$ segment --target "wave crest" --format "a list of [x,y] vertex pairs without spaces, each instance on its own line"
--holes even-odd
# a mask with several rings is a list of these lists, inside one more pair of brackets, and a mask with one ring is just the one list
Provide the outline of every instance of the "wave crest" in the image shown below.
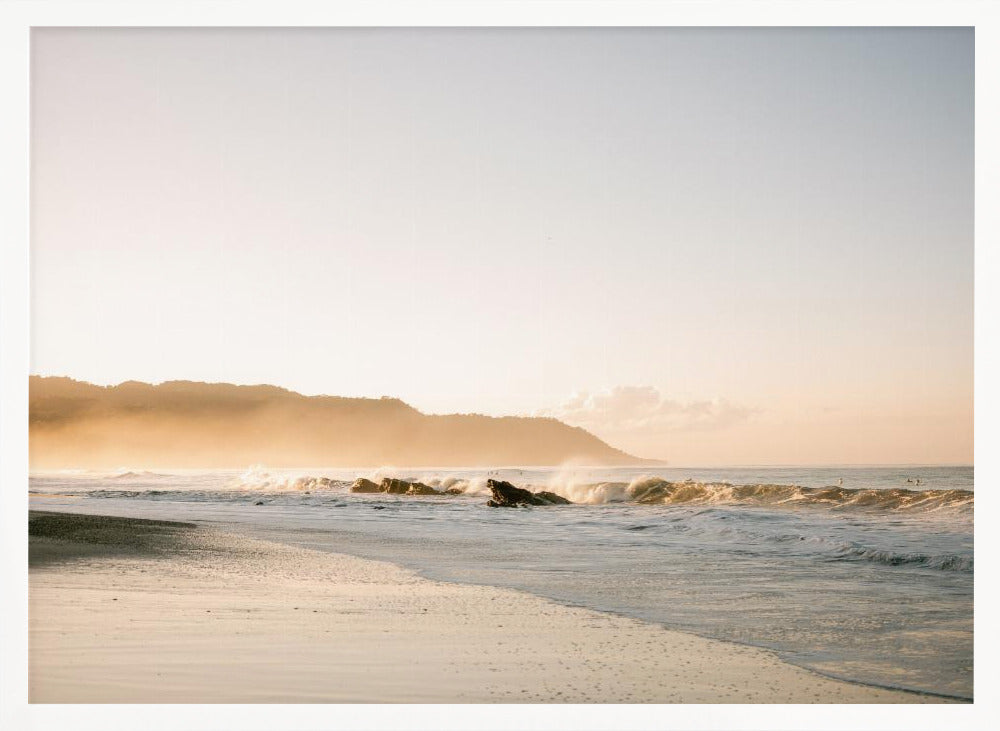
[[811,505],[835,508],[861,507],[886,510],[929,511],[945,508],[973,507],[974,503],[974,492],[956,489],[945,490],[873,489],[850,488],[835,486],[819,488],[772,484],[736,485],[727,483],[671,482],[655,477],[642,477],[632,481],[627,490],[630,500],[643,504],[682,504]]

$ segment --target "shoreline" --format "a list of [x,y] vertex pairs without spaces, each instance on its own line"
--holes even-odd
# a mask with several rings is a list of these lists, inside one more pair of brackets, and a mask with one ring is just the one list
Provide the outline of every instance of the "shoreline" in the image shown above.
[[30,702],[169,702],[711,703],[945,703],[965,700],[843,681],[785,662],[770,650],[703,638],[615,614],[568,606],[518,590],[438,581],[391,563],[291,546],[196,524],[30,511]]
[[[799,663],[782,655],[780,651],[769,647],[731,639],[725,639],[684,629],[673,628],[665,623],[633,616],[623,611],[606,608],[594,608],[565,599],[511,586],[505,586],[482,582],[435,576],[432,570],[401,562],[367,555],[356,546],[351,546],[341,554],[365,560],[388,564],[413,573],[422,579],[460,586],[472,586],[490,588],[500,591],[513,591],[554,603],[569,609],[584,609],[630,621],[635,621],[664,630],[736,647],[763,651],[776,657],[781,662],[826,679],[858,686],[925,697],[932,703],[974,703],[975,697],[861,680],[828,672]],[[255,533],[255,537],[267,536],[260,539],[287,546],[302,546],[285,533],[273,533],[269,531],[265,534]],[[322,549],[314,549],[330,555],[339,555],[340,552],[332,553]]]

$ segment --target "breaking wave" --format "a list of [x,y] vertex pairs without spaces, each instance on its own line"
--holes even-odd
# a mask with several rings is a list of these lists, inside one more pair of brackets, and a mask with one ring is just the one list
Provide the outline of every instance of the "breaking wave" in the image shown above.
[[671,482],[655,477],[643,477],[632,481],[626,488],[627,499],[636,503],[665,505],[676,504],[797,506],[809,505],[835,509],[862,508],[877,510],[927,512],[941,509],[970,508],[974,507],[974,492],[957,489],[942,490],[876,489],[860,489],[835,486],[818,488],[772,484],[736,485],[725,483]]
[[274,475],[268,472],[260,465],[253,465],[235,480],[231,487],[246,490],[273,491],[277,492],[294,491],[300,491],[304,492],[342,486],[344,484],[325,476],[301,475]]
[[[634,503],[656,505],[730,505],[791,507],[810,506],[839,510],[861,508],[878,511],[929,512],[941,510],[974,509],[974,492],[960,489],[930,490],[849,488],[839,486],[813,487],[779,484],[760,484],[738,485],[722,482],[670,481],[654,476],[637,477],[630,482],[590,482],[575,479],[572,475],[558,474],[543,485],[523,484],[517,485],[534,491],[548,490],[579,504]],[[235,486],[248,490],[303,491],[347,488],[350,483],[312,475],[274,476],[255,465],[242,475]],[[487,475],[466,478],[428,474],[401,475],[390,468],[380,468],[362,475],[375,482],[389,476],[424,483],[441,491],[472,496],[488,496],[490,492]]]
[[[737,485],[723,482],[669,481],[657,476],[640,476],[629,482],[593,482],[577,479],[569,474],[558,474],[544,484],[521,483],[516,485],[533,491],[548,490],[579,504],[634,503],[656,505],[727,505],[800,507],[813,506],[838,510],[860,508],[879,511],[931,512],[939,510],[974,509],[974,492],[960,489],[913,490],[902,488],[805,487],[785,484],[757,484]],[[380,468],[363,476],[374,481],[387,477],[396,477],[425,484],[441,491],[472,496],[489,496],[488,475],[465,478],[430,474],[402,475],[389,468]],[[247,473],[241,481],[241,486],[304,490],[348,485],[322,477],[306,476],[276,478],[261,472]]]

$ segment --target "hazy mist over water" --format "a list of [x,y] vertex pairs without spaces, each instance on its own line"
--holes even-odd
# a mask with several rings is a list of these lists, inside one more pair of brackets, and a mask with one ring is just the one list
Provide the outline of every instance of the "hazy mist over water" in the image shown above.
[[244,386],[177,381],[154,385],[132,381],[113,387],[103,387],[70,379],[30,377],[29,455],[32,468],[106,468],[121,464],[134,464],[224,468],[262,460],[275,467],[308,464],[345,465],[368,464],[548,464],[572,461],[603,464],[639,464],[647,461],[613,448],[586,431],[546,417],[492,417],[476,414],[426,415],[397,399],[355,399],[331,396],[309,397],[270,385]]

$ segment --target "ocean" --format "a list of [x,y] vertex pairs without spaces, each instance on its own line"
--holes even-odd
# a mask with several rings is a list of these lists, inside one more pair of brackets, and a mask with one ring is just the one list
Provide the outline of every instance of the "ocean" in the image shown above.
[[[272,470],[256,465],[244,471],[70,471],[32,474],[29,486],[32,509],[196,521],[223,528],[234,524],[255,536],[315,549],[394,562],[434,579],[515,588],[567,604],[616,613],[711,638],[772,649],[785,660],[826,675],[862,683],[969,699],[973,697],[974,467],[757,467],[709,469],[653,468],[329,469]],[[504,509],[487,507],[489,477],[534,490],[549,490],[575,501],[573,505]],[[357,476],[377,480],[390,475],[461,493],[419,497],[349,492]]]

